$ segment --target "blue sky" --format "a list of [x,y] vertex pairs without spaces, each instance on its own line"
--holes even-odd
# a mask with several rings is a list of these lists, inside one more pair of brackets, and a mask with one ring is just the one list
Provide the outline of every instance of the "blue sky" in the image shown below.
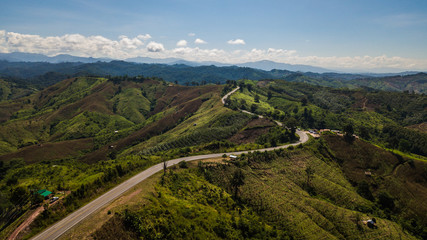
[[18,1],[2,0],[0,6],[0,52],[26,51],[53,55],[63,53],[84,56],[122,58],[144,56],[164,58],[174,57],[200,61],[242,62],[266,59],[294,64],[307,64],[337,69],[404,69],[427,70],[427,0],[398,1],[392,0],[348,1],[344,0],[300,1],[209,0],[103,1],[86,1],[80,0],[56,1],[46,0]]

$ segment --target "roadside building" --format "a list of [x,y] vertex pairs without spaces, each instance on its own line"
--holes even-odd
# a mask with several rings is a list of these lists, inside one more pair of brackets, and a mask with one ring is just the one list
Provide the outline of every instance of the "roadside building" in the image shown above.
[[47,198],[49,198],[49,194],[50,195],[53,193],[45,189],[41,189],[43,190],[39,190],[37,193],[42,196],[46,199]]

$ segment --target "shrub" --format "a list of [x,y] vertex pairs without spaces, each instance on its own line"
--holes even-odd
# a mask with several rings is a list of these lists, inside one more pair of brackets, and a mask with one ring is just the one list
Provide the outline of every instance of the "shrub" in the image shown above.
[[182,168],[188,168],[188,165],[186,161],[182,161],[180,162],[179,163],[179,167]]

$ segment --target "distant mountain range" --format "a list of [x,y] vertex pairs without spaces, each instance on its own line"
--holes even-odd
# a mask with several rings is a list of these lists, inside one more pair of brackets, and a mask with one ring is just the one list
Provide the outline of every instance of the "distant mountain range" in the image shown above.
[[195,67],[200,66],[208,66],[213,65],[219,67],[232,66],[253,68],[268,71],[275,69],[304,72],[313,72],[318,73],[333,72],[333,70],[326,69],[324,68],[306,65],[297,65],[282,63],[266,60],[258,61],[254,62],[250,62],[235,64],[230,64],[211,61],[194,62],[175,58],[156,59],[147,57],[139,57],[135,58],[129,58],[124,60],[128,62],[143,63],[155,63],[173,65],[178,64],[182,64]]
[[[247,67],[259,69],[267,71],[274,69],[305,72],[314,72],[318,73],[333,72],[333,71],[324,68],[306,65],[297,65],[275,62],[266,60],[236,64],[232,64],[209,61],[196,62],[175,58],[169,58],[159,59],[147,57],[126,58],[124,61],[137,63],[160,64],[167,64],[169,65],[182,64],[195,67],[196,66],[208,66],[213,65],[219,67],[230,66]],[[117,59],[103,58],[79,57],[66,54],[62,54],[50,57],[42,54],[15,52],[13,53],[0,53],[0,60],[5,60],[11,62],[45,62],[54,63],[73,62],[92,63],[100,61],[103,62],[109,62]]]
[[65,79],[81,76],[139,76],[158,77],[170,82],[178,83],[184,85],[202,85],[210,83],[224,83],[228,80],[250,79],[252,80],[275,79],[280,79],[292,82],[302,82],[314,85],[331,87],[336,88],[348,88],[352,89],[360,87],[364,87],[373,89],[391,91],[408,91],[418,93],[427,93],[427,74],[423,73],[411,74],[394,74],[393,76],[375,77],[359,74],[337,73],[330,72],[326,73],[298,72],[274,69],[269,71],[249,67],[227,66],[219,67],[214,65],[202,66],[190,66],[182,64],[158,64],[137,63],[122,61],[115,61],[105,62],[99,61],[91,63],[73,62],[52,63],[46,62],[12,62],[0,60],[0,78],[20,84],[24,86],[28,84],[38,87],[46,87]]
[[62,54],[51,57],[42,54],[28,53],[18,52],[15,52],[11,53],[0,53],[0,60],[5,60],[11,62],[46,62],[53,63],[74,62],[91,63],[99,61],[108,62],[112,60],[113,59],[103,58],[81,57],[74,56],[66,54]]
[[[345,71],[328,69],[314,66],[307,65],[282,63],[266,60],[234,64],[211,61],[189,61],[177,58],[160,58],[138,57],[124,59],[123,61],[134,63],[159,64],[176,65],[185,65],[193,67],[206,66],[227,67],[232,66],[253,68],[266,71],[270,71],[274,69],[308,73],[345,73]],[[0,60],[3,60],[11,62],[38,62],[59,63],[63,63],[67,62],[74,63],[78,62],[83,63],[107,62],[116,61],[119,59],[104,58],[82,57],[74,56],[66,54],[62,54],[50,57],[42,54],[17,52],[11,53],[0,53]],[[384,77],[398,75],[406,75],[415,74],[419,71],[403,71],[396,74],[396,69],[389,69],[383,73],[375,73],[359,71],[352,71],[355,72],[359,72],[359,75],[374,77]],[[350,75],[358,75],[353,73]]]

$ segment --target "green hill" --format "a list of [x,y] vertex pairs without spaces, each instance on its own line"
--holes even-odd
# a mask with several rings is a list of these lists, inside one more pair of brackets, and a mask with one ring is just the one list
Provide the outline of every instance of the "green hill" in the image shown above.
[[246,109],[272,118],[283,122],[289,126],[295,125],[305,128],[343,130],[345,126],[351,125],[355,133],[364,139],[369,140],[384,147],[398,149],[405,152],[410,152],[427,157],[427,135],[419,131],[415,131],[404,127],[427,122],[427,96],[418,94],[380,91],[373,92],[360,89],[354,90],[329,88],[300,83],[287,82],[282,80],[268,80],[260,81],[240,80],[239,85],[242,89],[237,93],[232,95],[227,105],[232,109]]
[[[109,78],[89,77],[79,77],[65,80],[52,86],[28,96],[11,101],[0,102],[0,173],[0,229],[7,228],[11,223],[37,203],[38,199],[33,199],[31,192],[35,189],[48,189],[55,192],[66,190],[71,192],[64,214],[89,200],[99,191],[103,191],[126,177],[165,159],[181,155],[197,154],[234,148],[259,147],[252,136],[245,147],[227,140],[249,125],[263,131],[275,125],[269,120],[257,122],[250,115],[230,110],[221,104],[220,95],[224,85],[210,85],[189,87],[168,83],[159,79],[139,77],[113,77]],[[22,198],[16,199],[14,194],[21,194]]]
[[[114,239],[123,236],[134,238],[191,239],[195,238],[224,239],[375,239],[415,239],[414,234],[420,237],[426,237],[425,206],[424,201],[427,195],[426,163],[404,159],[399,162],[397,156],[358,140],[349,145],[342,137],[329,135],[302,148],[262,153],[258,152],[242,155],[238,160],[222,162],[200,162],[196,167],[188,169],[171,169],[157,183],[154,193],[146,196],[145,204],[141,205],[134,202],[123,211],[119,212],[92,235],[96,239]],[[367,227],[366,220],[376,218],[376,228]],[[369,168],[372,174],[368,176],[363,173]],[[366,190],[372,196],[367,200]],[[363,187],[368,182],[368,191]],[[414,212],[408,209],[419,209]],[[372,165],[364,165],[363,161]]]
[[[390,227],[392,236],[411,237],[401,230],[402,226],[416,236],[423,236],[425,221],[420,214],[426,210],[420,199],[425,197],[424,165],[417,160],[425,160],[427,145],[427,135],[421,131],[414,131],[409,127],[426,122],[426,96],[421,94],[340,89],[276,80],[253,81],[249,80],[227,81],[227,85],[210,84],[199,86],[183,86],[155,78],[122,76],[123,77],[80,77],[70,78],[23,97],[0,101],[0,237],[6,236],[40,200],[32,193],[42,188],[58,194],[63,191],[68,195],[55,207],[44,212],[31,227],[31,235],[56,221],[118,183],[138,172],[164,160],[189,155],[254,149],[273,146],[297,140],[294,132],[296,128],[327,128],[343,130],[351,126],[360,138],[390,149],[398,149],[400,155],[384,151],[361,141],[355,141],[352,145],[328,136],[306,148],[283,152],[270,161],[257,161],[269,156],[258,155],[254,161],[242,157],[238,163],[220,165],[216,168],[204,167],[205,176],[190,172],[188,184],[201,184],[207,188],[225,193],[216,200],[230,202],[230,206],[193,206],[199,211],[208,213],[217,211],[210,220],[223,224],[225,229],[208,231],[211,237],[231,236],[246,237],[245,229],[256,223],[262,224],[250,231],[260,238],[283,236],[292,238],[313,237],[317,233],[327,238],[353,238],[363,230],[368,236],[384,238],[388,235],[382,230],[372,231],[355,219],[376,216],[380,225]],[[246,177],[255,174],[258,178],[248,177],[238,196],[225,182],[239,168]],[[165,185],[162,194],[171,196],[169,201],[156,204],[177,207],[195,202],[183,202]],[[252,200],[268,204],[265,211],[281,213],[268,221],[269,217]],[[221,96],[238,86],[242,89],[232,95],[223,107]],[[303,174],[308,165],[315,171],[312,179]],[[237,229],[233,224],[233,218],[249,223]],[[372,179],[359,178],[362,170],[372,172]],[[201,237],[205,228],[188,226],[182,220],[183,228],[195,228]],[[265,189],[265,195],[255,196],[248,194],[257,189]],[[273,208],[274,202],[270,202],[269,197],[283,205],[283,209]],[[266,117],[262,118],[239,111],[244,109]],[[345,220],[340,224],[333,212],[338,212]],[[282,121],[286,126],[280,127],[273,120]],[[129,214],[151,216],[149,212]],[[206,224],[202,218],[197,218],[200,224]],[[247,196],[241,193],[248,186]],[[244,217],[238,217],[242,211],[246,212]],[[179,222],[181,216],[172,216]],[[189,196],[196,194],[190,189]],[[257,172],[261,169],[272,171]]]

